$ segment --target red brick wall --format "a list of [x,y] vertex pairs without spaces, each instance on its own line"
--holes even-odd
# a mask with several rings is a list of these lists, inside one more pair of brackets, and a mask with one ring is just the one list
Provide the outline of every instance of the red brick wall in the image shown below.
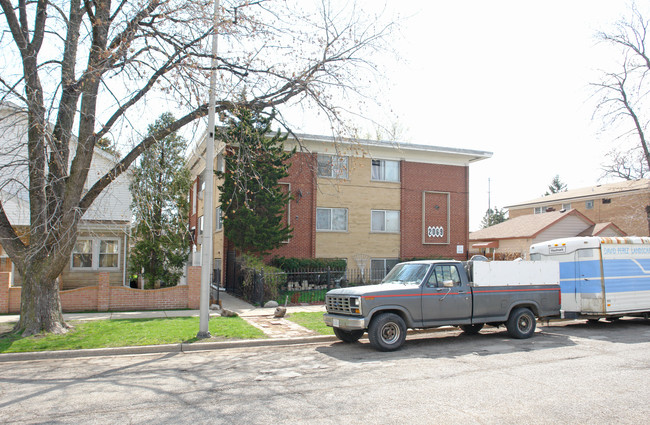
[[[424,257],[440,257],[462,259],[467,258],[469,224],[468,211],[469,206],[468,191],[468,167],[418,163],[401,161],[401,258]],[[428,237],[428,227],[443,227],[444,237]],[[464,245],[464,254],[457,254],[457,245]],[[424,222],[423,220],[423,198],[426,213]],[[441,192],[446,194],[428,193],[424,192]]]
[[0,272],[0,313],[7,312],[9,311],[9,287],[11,279],[11,273],[7,272]]
[[290,184],[292,194],[294,199],[290,202],[290,226],[293,230],[292,237],[289,242],[274,250],[267,257],[271,258],[277,256],[305,258],[311,258],[315,256],[315,235],[316,201],[317,192],[315,171],[316,163],[316,154],[298,152],[292,157],[289,176],[279,181]]
[[[143,290],[112,286],[108,285],[108,273],[99,273],[99,284],[94,286],[62,291],[60,293],[63,312],[86,311],[111,311],[179,309],[186,308],[199,309],[201,267],[190,267],[188,271],[188,283],[185,285],[155,290]],[[0,313],[19,313],[21,287],[9,287],[11,273],[0,273]]]

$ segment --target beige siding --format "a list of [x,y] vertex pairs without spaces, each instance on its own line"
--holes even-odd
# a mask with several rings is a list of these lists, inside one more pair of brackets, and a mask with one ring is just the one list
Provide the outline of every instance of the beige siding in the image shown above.
[[531,243],[531,239],[508,239],[499,241],[499,247],[496,252],[502,252],[515,253],[526,254],[526,258]]
[[554,239],[577,235],[589,227],[590,225],[578,217],[571,215],[557,222],[545,230],[538,234],[533,243],[543,242]]
[[371,159],[349,157],[348,161],[349,171],[347,180],[322,178],[318,178],[318,190],[317,207],[336,208],[348,208],[348,232],[316,232],[316,257],[325,258],[347,258],[349,264],[354,264],[354,255],[372,253],[374,258],[398,258],[400,251],[400,233],[371,233],[371,210],[400,210],[400,183],[371,181]]

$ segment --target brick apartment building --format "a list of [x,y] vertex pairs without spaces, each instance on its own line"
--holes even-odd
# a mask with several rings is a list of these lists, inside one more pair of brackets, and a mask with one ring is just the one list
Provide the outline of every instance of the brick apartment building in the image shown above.
[[646,211],[646,207],[650,205],[650,180],[646,179],[619,182],[566,191],[507,206],[510,218],[514,218],[524,215],[574,209],[578,211],[595,223],[612,222],[628,235],[633,236],[650,236],[649,229],[649,219],[650,213]]
[[[351,267],[386,269],[402,258],[423,257],[439,257],[465,259],[468,251],[469,207],[469,164],[492,156],[490,152],[432,146],[361,140],[357,141],[337,140],[323,136],[299,135],[300,147],[291,160],[289,176],[280,182],[293,197],[285,211],[285,219],[293,229],[293,235],[287,243],[273,251],[270,256],[346,259]],[[205,137],[189,156],[189,165],[195,181],[191,193],[190,229],[194,232],[195,250],[200,252],[203,226],[203,196]],[[226,260],[234,255],[223,235],[217,188],[220,182],[215,177],[214,184],[215,215],[213,243],[214,268],[224,270]],[[223,143],[216,143],[215,170],[223,169]],[[291,149],[299,143],[290,137],[285,143],[286,149]]]

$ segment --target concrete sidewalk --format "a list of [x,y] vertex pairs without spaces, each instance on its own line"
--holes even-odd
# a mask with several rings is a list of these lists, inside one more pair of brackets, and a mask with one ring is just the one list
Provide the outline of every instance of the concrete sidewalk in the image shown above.
[[[133,319],[142,318],[162,318],[199,316],[199,310],[164,310],[162,311],[144,311],[122,312],[102,312],[80,313],[64,313],[65,321]],[[263,316],[269,316],[274,314],[276,308],[268,308],[256,307],[244,301],[225,292],[220,292],[220,298],[223,308],[233,311],[244,318],[248,317]],[[287,306],[287,314],[298,312],[325,312],[325,305],[307,305],[303,306]],[[13,315],[0,315],[0,323],[9,323],[16,322],[20,319],[18,314]],[[215,310],[210,310],[210,316],[218,316],[219,312]]]

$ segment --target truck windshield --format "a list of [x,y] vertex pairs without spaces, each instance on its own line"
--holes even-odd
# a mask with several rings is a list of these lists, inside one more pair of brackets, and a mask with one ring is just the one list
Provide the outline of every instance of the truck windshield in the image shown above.
[[425,276],[429,267],[429,264],[409,264],[405,263],[403,264],[399,264],[391,270],[387,276],[383,279],[382,283],[414,284],[418,285],[421,283]]

